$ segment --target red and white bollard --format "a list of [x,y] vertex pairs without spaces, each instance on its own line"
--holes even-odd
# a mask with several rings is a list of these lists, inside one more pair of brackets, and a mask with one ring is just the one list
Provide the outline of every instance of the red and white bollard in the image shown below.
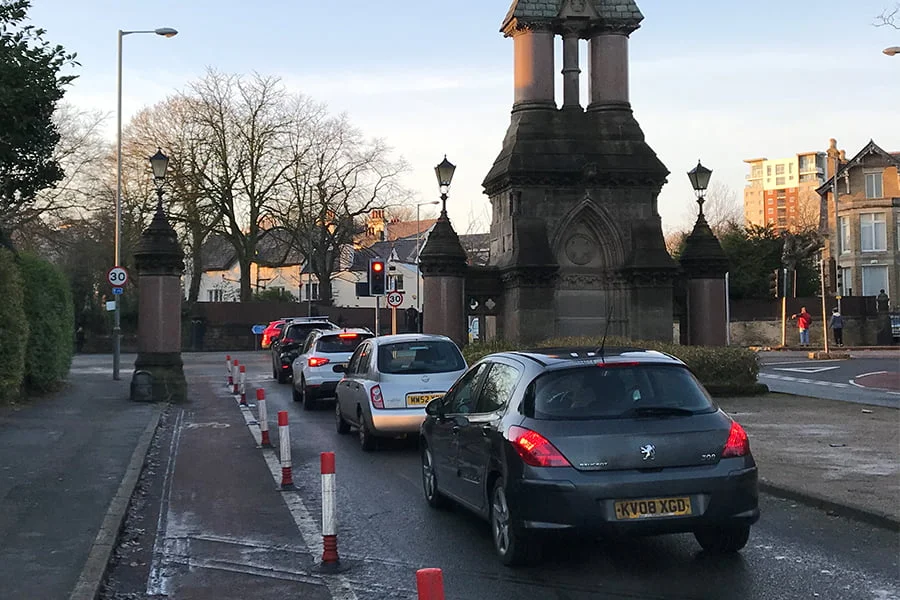
[[246,393],[246,369],[245,365],[240,365],[239,370],[239,383],[240,405],[243,406],[247,406]]
[[445,600],[442,571],[437,568],[425,568],[417,571],[416,575],[418,596],[418,600]]
[[226,359],[226,368],[227,386],[231,387],[233,384],[233,378],[231,360],[231,356],[227,354]]
[[256,389],[256,395],[258,411],[258,418],[261,434],[261,447],[271,447],[271,443],[269,435],[267,416],[267,409],[265,397],[265,391],[262,389]]
[[281,489],[294,489],[292,478],[291,451],[287,411],[278,411],[278,418],[280,449],[280,457],[282,469],[282,476]]
[[239,363],[237,359],[234,358],[232,368],[232,385],[233,383],[232,392],[233,395],[239,395]]
[[331,452],[324,452],[320,454],[322,485],[322,530],[324,551],[322,557],[323,565],[335,565],[339,563],[339,557],[337,549],[336,497],[335,488],[335,454]]

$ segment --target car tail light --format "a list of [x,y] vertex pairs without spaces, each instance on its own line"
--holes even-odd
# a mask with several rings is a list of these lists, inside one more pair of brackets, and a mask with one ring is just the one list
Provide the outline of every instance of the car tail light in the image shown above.
[[384,403],[382,393],[380,387],[377,385],[372,388],[370,393],[372,406],[379,409],[384,409]]
[[744,456],[750,453],[750,449],[748,437],[744,429],[736,422],[732,421],[730,432],[722,454],[722,458]]
[[552,443],[537,432],[520,427],[514,426],[509,429],[508,437],[519,455],[527,465],[539,467],[567,467],[572,466],[569,462]]
[[358,338],[358,334],[354,333],[343,333],[338,335],[339,338],[346,339],[353,339]]
[[606,368],[620,368],[635,367],[641,364],[638,362],[613,362],[609,363],[605,362],[598,362],[595,366]]
[[329,363],[330,359],[326,358],[316,357],[310,357],[308,360],[308,367],[317,367],[322,366]]

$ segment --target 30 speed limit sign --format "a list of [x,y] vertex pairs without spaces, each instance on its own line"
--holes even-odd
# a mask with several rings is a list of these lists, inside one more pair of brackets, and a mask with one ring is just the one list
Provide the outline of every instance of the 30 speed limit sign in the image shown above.
[[399,307],[403,301],[403,293],[398,291],[393,291],[387,294],[387,302],[390,307],[395,308]]
[[122,287],[128,282],[128,273],[123,267],[113,267],[108,271],[107,278],[109,283],[114,287]]

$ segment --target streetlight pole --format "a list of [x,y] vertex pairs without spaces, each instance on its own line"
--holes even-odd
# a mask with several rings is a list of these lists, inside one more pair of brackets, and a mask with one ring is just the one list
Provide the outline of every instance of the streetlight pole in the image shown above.
[[431,201],[416,204],[416,222],[417,226],[416,237],[417,244],[416,259],[416,305],[417,313],[421,315],[420,284],[419,259],[421,250],[420,207],[427,205],[436,205],[440,203],[440,201]]
[[[131,34],[146,34],[150,33],[169,38],[177,35],[177,30],[170,28],[159,28],[154,30],[142,30],[128,31],[118,30],[117,35],[117,165],[115,211],[114,254],[114,266],[119,268],[121,259],[122,181],[122,60],[123,36]],[[121,328],[120,295],[115,295],[114,325],[113,332],[113,380],[120,380]]]

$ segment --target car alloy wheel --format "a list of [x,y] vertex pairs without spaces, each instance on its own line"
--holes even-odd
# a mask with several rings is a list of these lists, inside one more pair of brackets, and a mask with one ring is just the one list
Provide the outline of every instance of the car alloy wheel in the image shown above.
[[339,400],[335,404],[335,415],[336,429],[338,434],[344,435],[350,432],[350,426],[348,422],[344,419],[342,414]]
[[311,397],[311,394],[306,384],[305,380],[301,380],[301,386],[302,402],[304,410],[309,411],[313,410],[314,406],[313,405],[314,403]]
[[503,477],[498,477],[493,488],[491,507],[490,520],[495,550],[501,562],[507,566],[515,566],[537,561],[539,547],[528,534],[515,524],[505,492],[505,483]]
[[446,506],[446,498],[438,491],[437,478],[435,472],[433,455],[431,449],[425,446],[422,453],[422,465],[423,487],[425,498],[429,505],[434,508],[440,508]]

